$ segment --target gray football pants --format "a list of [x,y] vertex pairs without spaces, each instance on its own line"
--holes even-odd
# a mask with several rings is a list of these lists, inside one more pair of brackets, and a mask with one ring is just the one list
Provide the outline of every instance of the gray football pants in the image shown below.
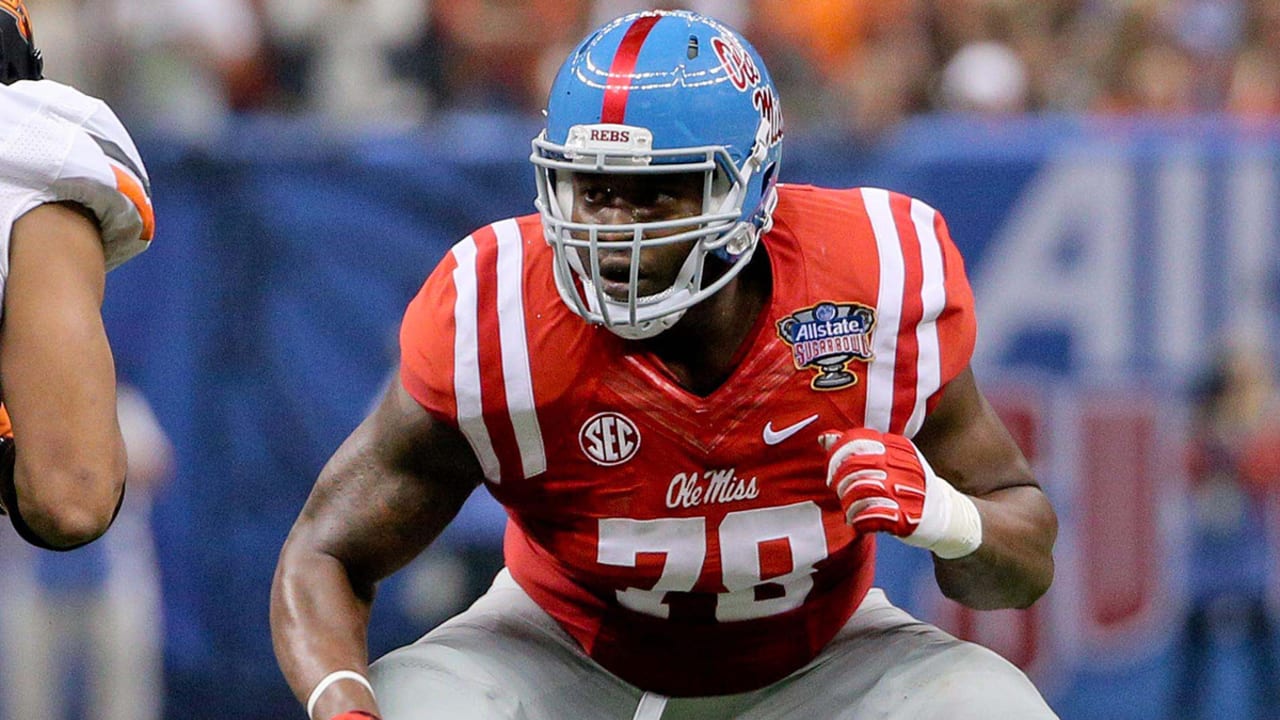
[[1022,672],[989,649],[957,639],[891,605],[881,590],[873,589],[851,619],[813,662],[778,682],[755,691],[735,695],[669,699],[631,686],[591,661],[577,645],[503,570],[489,591],[468,609],[413,644],[389,653],[371,666],[371,680],[385,720],[809,720],[1036,720],[1057,718]]

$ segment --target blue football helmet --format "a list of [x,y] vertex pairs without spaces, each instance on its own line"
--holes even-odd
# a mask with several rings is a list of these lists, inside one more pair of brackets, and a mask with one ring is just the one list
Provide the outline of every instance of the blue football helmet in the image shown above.
[[[776,176],[781,152],[782,122],[777,93],[760,57],[740,34],[712,19],[687,11],[648,11],[620,17],[592,33],[570,54],[553,83],[548,104],[546,129],[532,142],[538,193],[536,205],[555,258],[555,281],[562,299],[577,314],[628,339],[650,338],[675,324],[689,308],[722,288],[747,265],[763,232],[768,232],[776,199]],[[575,173],[671,174],[703,173],[702,212],[693,218],[606,225],[573,221]],[[689,242],[694,243],[672,286],[641,297],[637,288],[640,250],[648,246]],[[631,253],[630,291],[625,299],[606,295],[601,288],[600,251]],[[707,273],[707,255],[718,257],[720,274]]]

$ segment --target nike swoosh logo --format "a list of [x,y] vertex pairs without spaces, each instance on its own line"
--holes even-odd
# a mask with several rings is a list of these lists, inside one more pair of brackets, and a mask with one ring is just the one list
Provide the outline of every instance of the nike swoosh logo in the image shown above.
[[815,421],[819,418],[819,414],[815,414],[798,422],[775,431],[772,426],[772,422],[767,423],[763,431],[763,440],[768,445],[776,445],[787,439]]

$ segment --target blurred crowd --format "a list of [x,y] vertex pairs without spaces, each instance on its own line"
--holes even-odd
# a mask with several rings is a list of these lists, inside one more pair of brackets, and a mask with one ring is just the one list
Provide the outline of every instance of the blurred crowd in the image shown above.
[[[765,57],[780,87],[791,126],[835,125],[872,139],[910,115],[934,111],[1152,113],[1226,112],[1254,118],[1280,115],[1280,0],[689,0],[684,6],[711,14],[745,31]],[[671,5],[623,0],[30,0],[51,75],[111,99],[129,119],[194,133],[207,132],[227,113],[242,111],[316,113],[352,125],[417,122],[446,109],[540,110],[553,72],[569,48],[593,25],[628,10]]]

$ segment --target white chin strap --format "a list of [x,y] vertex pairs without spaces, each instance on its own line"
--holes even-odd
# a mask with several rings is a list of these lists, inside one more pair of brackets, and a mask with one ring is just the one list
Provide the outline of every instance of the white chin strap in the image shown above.
[[[634,325],[629,323],[629,306],[624,302],[613,301],[607,297],[603,308],[599,304],[595,289],[589,282],[584,280],[586,303],[591,312],[600,314],[606,320],[604,326],[615,334],[627,340],[641,340],[651,338],[670,328],[682,318],[688,308],[670,311],[650,320],[638,320]],[[685,301],[693,295],[687,288],[668,294],[667,298],[647,307],[659,308],[665,305],[673,305]]]

